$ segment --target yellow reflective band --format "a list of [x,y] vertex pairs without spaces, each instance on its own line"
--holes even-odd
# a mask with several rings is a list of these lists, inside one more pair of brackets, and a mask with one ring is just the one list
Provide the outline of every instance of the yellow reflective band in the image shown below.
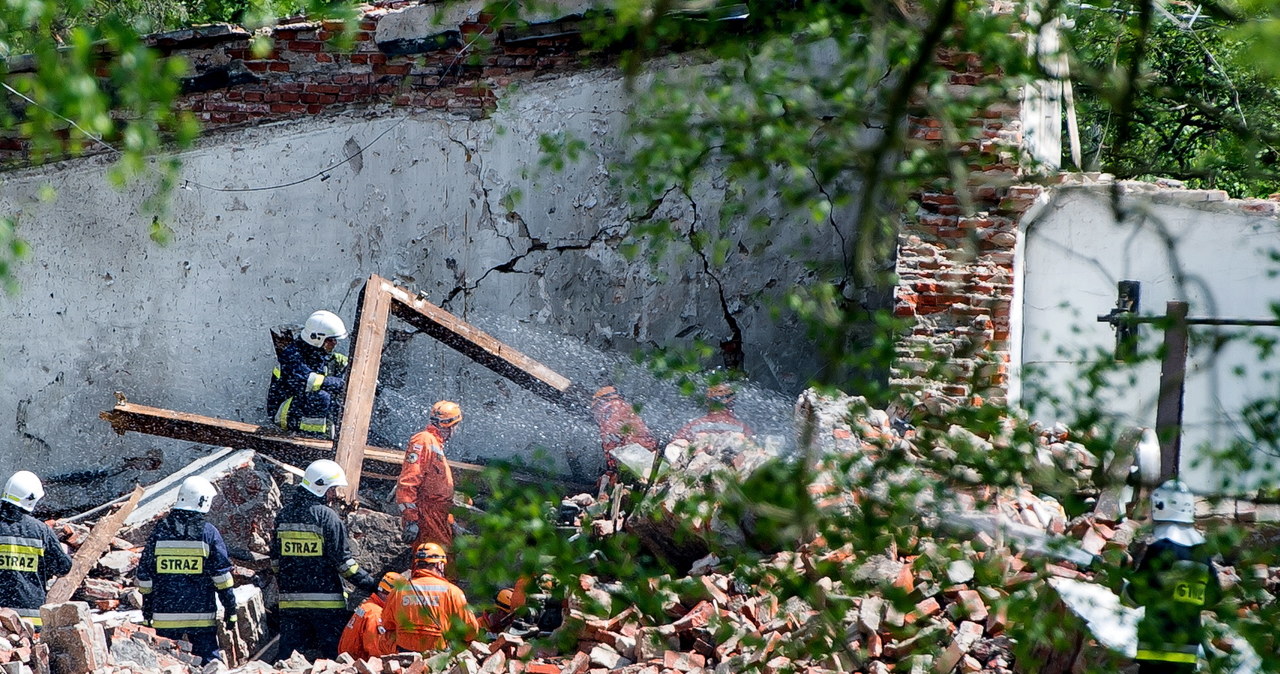
[[346,604],[345,600],[281,600],[278,605],[282,609],[294,609],[317,608],[329,609],[333,608],[346,609]]
[[229,573],[212,576],[211,580],[213,580],[216,589],[221,590],[228,589],[234,585],[234,579],[230,573]]
[[320,390],[323,384],[325,378],[324,374],[314,372],[308,375],[307,390],[310,392],[316,392]]
[[294,397],[290,397],[283,402],[278,409],[274,419],[278,426],[283,429],[287,429],[288,414]]
[[323,536],[314,532],[280,530],[278,534],[280,541],[282,556],[295,557],[316,557],[323,556],[324,546]]
[[1195,663],[1198,657],[1193,653],[1185,653],[1162,651],[1157,651],[1138,649],[1136,656],[1136,660],[1160,661],[1178,663]]
[[273,370],[273,378],[278,380],[282,378],[282,373],[280,367],[275,367]]
[[205,557],[199,550],[175,548],[164,549],[156,548],[156,572],[162,574],[187,574],[196,575],[203,574]]
[[299,430],[306,432],[321,433],[326,432],[328,427],[327,420],[322,418],[303,418],[299,420]]
[[43,623],[41,618],[39,617],[20,616],[21,620],[25,621],[36,627],[41,627]]
[[216,619],[167,620],[153,619],[151,626],[158,629],[172,629],[189,628],[212,627],[216,625]]

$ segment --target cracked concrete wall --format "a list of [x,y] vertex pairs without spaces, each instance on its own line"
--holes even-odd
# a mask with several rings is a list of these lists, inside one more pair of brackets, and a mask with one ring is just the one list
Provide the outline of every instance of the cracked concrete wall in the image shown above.
[[[172,194],[172,242],[164,247],[148,241],[147,184],[117,192],[105,180],[103,159],[85,159],[9,174],[0,190],[2,207],[18,214],[20,234],[34,247],[34,257],[17,269],[20,293],[2,298],[0,421],[0,471],[28,467],[48,474],[116,470],[124,458],[160,448],[172,462],[192,453],[186,444],[136,435],[117,438],[96,414],[110,407],[117,389],[138,403],[260,423],[267,378],[274,361],[267,328],[302,321],[313,308],[330,308],[352,323],[360,284],[373,272],[410,287],[590,388],[616,377],[640,379],[608,354],[730,337],[718,286],[690,256],[669,255],[658,269],[625,259],[618,248],[627,213],[607,167],[617,155],[629,97],[617,72],[601,70],[543,79],[506,92],[497,112],[486,120],[377,108],[219,133],[183,156],[182,188]],[[427,406],[441,397],[457,398],[469,414],[449,451],[461,459],[528,457],[538,446],[547,447],[560,471],[596,471],[599,461],[594,429],[435,343],[398,323],[389,337],[373,438],[398,446],[424,423]],[[809,278],[806,264],[839,252],[837,237],[784,210],[766,190],[750,210],[776,219],[770,229],[735,228],[735,245],[721,279],[725,302],[742,329],[747,372],[767,389],[793,394],[820,366],[798,324],[769,316],[780,291]],[[589,141],[583,160],[558,173],[539,166],[538,136],[565,130]],[[655,428],[673,430],[698,411],[687,402],[654,400],[649,408]],[[695,190],[696,217],[711,223],[724,185],[715,179]],[[288,183],[342,161],[366,145],[364,152],[319,179],[280,189],[258,189]],[[665,205],[685,228],[694,216],[693,204],[674,197]],[[125,479],[155,477],[129,471],[87,481],[107,490]],[[766,395],[759,398],[756,423],[767,430],[776,421]],[[57,200],[41,199],[47,185],[57,190]]]

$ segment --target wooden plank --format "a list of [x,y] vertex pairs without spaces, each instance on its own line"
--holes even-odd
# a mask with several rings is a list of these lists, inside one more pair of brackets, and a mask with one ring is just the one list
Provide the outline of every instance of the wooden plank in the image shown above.
[[335,460],[341,465],[347,476],[348,486],[340,490],[341,497],[349,503],[356,502],[373,408],[391,301],[386,289],[387,283],[375,275],[370,277],[362,292],[350,356],[350,369],[347,376],[345,402],[338,436]]
[[[120,400],[112,410],[100,413],[101,418],[110,422],[114,430],[121,435],[130,431],[212,445],[255,450],[296,465],[303,465],[317,458],[334,458],[333,443],[319,439],[281,435],[279,429],[273,426],[262,426],[136,404]],[[367,476],[394,480],[399,476],[404,450],[364,446],[362,473]],[[520,482],[555,486],[574,493],[586,489],[586,485],[535,475],[513,473],[513,477]],[[478,478],[485,466],[449,459],[449,463],[459,483]]]
[[56,580],[47,596],[46,603],[55,604],[67,602],[82,583],[89,572],[109,546],[125,520],[137,505],[145,490],[139,485],[134,490],[127,501],[114,512],[101,520],[94,526],[89,536],[74,556],[72,569],[68,574]]
[[384,283],[392,300],[391,313],[475,361],[538,395],[556,402],[563,401],[573,382],[544,365],[433,304],[394,284],[374,276],[369,281],[379,280]]

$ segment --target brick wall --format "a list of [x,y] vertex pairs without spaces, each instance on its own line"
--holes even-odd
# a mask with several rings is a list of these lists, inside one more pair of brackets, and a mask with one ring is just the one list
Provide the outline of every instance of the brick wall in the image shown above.
[[[894,314],[912,323],[897,345],[898,359],[890,374],[895,384],[915,388],[933,388],[954,396],[967,397],[976,395],[1000,401],[1006,397],[1011,340],[1010,323],[1014,284],[1014,258],[1020,218],[1042,193],[1042,186],[1017,184],[1024,176],[1016,151],[1023,143],[1020,105],[995,105],[968,121],[973,134],[963,149],[975,160],[970,166],[972,181],[966,188],[967,209],[954,188],[916,193],[917,212],[904,214],[897,254]],[[970,88],[998,75],[983,71],[975,54],[941,52],[938,57],[951,70],[950,86],[959,89]],[[918,142],[939,143],[944,138],[940,121],[926,117],[909,118],[911,138]]]
[[[423,36],[378,42],[378,24],[392,13],[421,4],[409,1],[365,9],[351,45],[339,48],[332,40],[344,27],[339,21],[284,23],[269,29],[274,48],[260,58],[250,48],[251,33],[237,26],[211,25],[149,36],[148,43],[166,54],[184,57],[192,65],[176,107],[193,112],[205,131],[234,126],[325,114],[348,107],[375,105],[440,110],[476,117],[489,113],[496,106],[498,89],[539,75],[589,66],[591,58],[575,34],[572,18],[544,24],[540,31],[557,36],[538,37],[539,27],[494,29],[485,13],[468,13],[463,21],[424,27]],[[0,160],[20,163],[26,160],[28,144],[20,138],[0,137]],[[19,75],[27,69],[20,60],[10,71]],[[85,148],[87,155],[103,151],[92,145]]]

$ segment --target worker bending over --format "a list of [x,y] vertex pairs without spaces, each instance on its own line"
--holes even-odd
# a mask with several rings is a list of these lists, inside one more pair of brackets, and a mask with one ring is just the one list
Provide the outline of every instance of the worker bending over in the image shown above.
[[699,434],[713,434],[740,433],[749,437],[753,435],[752,429],[735,415],[732,408],[736,397],[734,389],[729,384],[715,384],[706,390],[706,402],[710,413],[689,422],[677,431],[673,439],[691,441]]
[[137,571],[138,587],[143,596],[143,616],[160,636],[177,640],[185,638],[192,644],[192,653],[207,661],[225,659],[219,646],[217,630],[218,617],[217,606],[221,601],[228,630],[235,628],[237,607],[233,589],[232,567],[223,538],[215,526],[205,520],[217,491],[208,480],[199,476],[191,476],[182,481],[174,507],[156,526],[144,547]]
[[389,641],[386,630],[382,623],[382,617],[386,598],[397,583],[405,581],[401,574],[392,572],[384,575],[373,593],[354,611],[343,632],[338,647],[339,653],[347,653],[358,660],[395,653],[395,644]]
[[51,577],[64,575],[71,570],[72,562],[50,527],[30,514],[45,492],[39,477],[28,471],[18,471],[9,478],[0,494],[0,607],[14,609],[22,619],[39,629],[42,623],[39,608],[45,602],[47,582]]
[[1217,603],[1221,595],[1219,581],[1203,536],[1194,526],[1195,497],[1183,483],[1175,479],[1166,482],[1151,493],[1152,516],[1155,526],[1153,539],[1135,561],[1135,567],[1126,590],[1127,597],[1146,609],[1138,625],[1137,659],[1140,674],[1188,674],[1197,670],[1198,651],[1205,635],[1200,612]]
[[409,440],[396,488],[395,499],[401,514],[404,541],[416,545],[426,542],[435,542],[446,548],[451,547],[453,535],[450,516],[454,495],[454,485],[451,470],[444,453],[444,445],[462,419],[461,407],[453,401],[438,401],[431,409],[428,426]]
[[280,428],[331,437],[333,433],[334,399],[346,386],[342,376],[347,369],[348,359],[345,355],[333,353],[338,340],[346,339],[348,333],[342,320],[336,314],[322,310],[313,313],[307,320],[299,336],[279,353],[279,364],[274,371],[267,398],[267,413]]
[[389,638],[400,651],[421,652],[440,650],[446,647],[445,637],[454,624],[465,629],[464,638],[469,642],[478,635],[479,623],[468,607],[466,597],[462,590],[444,578],[444,569],[447,559],[444,549],[438,544],[429,542],[415,546],[410,579],[392,589],[386,601],[383,616],[383,623]]
[[613,386],[605,386],[594,394],[591,406],[591,413],[598,427],[605,459],[606,470],[601,482],[601,488],[616,483],[618,476],[618,464],[613,452],[623,446],[637,444],[652,452],[656,450],[657,441],[634,409]]
[[277,516],[271,551],[279,592],[280,637],[279,654],[282,659],[290,657],[295,649],[311,659],[315,654],[330,659],[336,656],[339,639],[350,614],[341,580],[345,578],[354,585],[369,592],[375,591],[378,581],[360,567],[353,558],[345,525],[334,510],[326,505],[326,498],[333,488],[348,485],[343,469],[333,460],[322,459],[312,462],[306,469],[301,483]]

